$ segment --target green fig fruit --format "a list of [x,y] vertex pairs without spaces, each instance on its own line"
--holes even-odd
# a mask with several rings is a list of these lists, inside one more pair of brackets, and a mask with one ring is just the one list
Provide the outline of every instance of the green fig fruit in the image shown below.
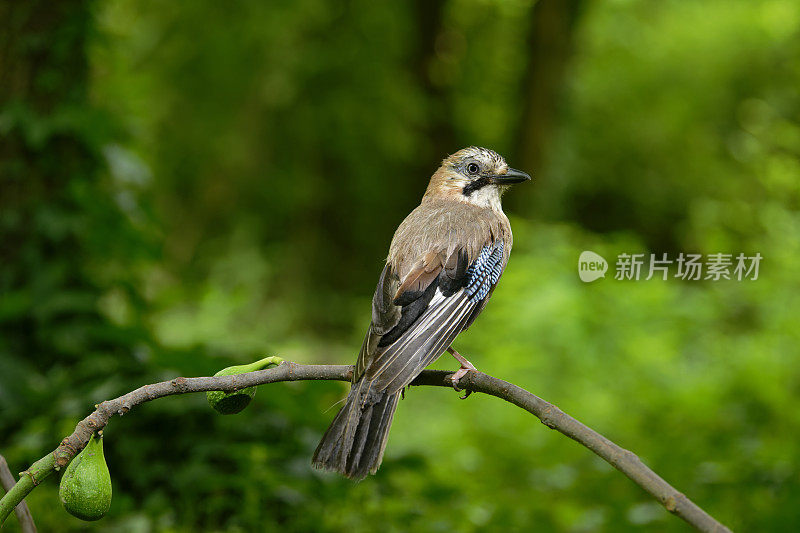
[[70,462],[60,482],[59,497],[65,509],[74,516],[83,520],[92,521],[102,518],[110,508],[112,497],[112,485],[109,471],[104,456],[102,436],[92,435],[86,447]]
[[[235,414],[240,412],[246,408],[256,393],[256,387],[254,386],[227,393],[220,391],[213,391],[207,392],[207,400],[210,406],[223,415]],[[259,370],[280,364],[283,360],[278,357],[268,357],[250,364],[227,367],[214,374],[214,376],[222,376],[247,373]]]

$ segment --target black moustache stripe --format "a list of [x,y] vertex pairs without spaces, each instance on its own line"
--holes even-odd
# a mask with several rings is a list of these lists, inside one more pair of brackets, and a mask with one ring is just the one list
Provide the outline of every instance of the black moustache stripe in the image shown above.
[[491,183],[491,178],[487,177],[481,177],[475,180],[474,180],[469,183],[463,188],[463,192],[464,196],[468,197],[474,192]]

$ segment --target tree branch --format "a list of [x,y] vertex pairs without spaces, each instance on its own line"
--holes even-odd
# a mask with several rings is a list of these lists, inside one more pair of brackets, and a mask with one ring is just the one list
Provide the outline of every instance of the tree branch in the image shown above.
[[[138,404],[172,395],[219,390],[230,392],[247,387],[285,381],[318,380],[351,381],[353,367],[346,365],[301,365],[286,361],[274,368],[239,375],[189,378],[179,377],[169,381],[146,385],[117,398],[103,402],[97,406],[96,410],[79,423],[72,434],[65,438],[54,451],[34,463],[0,501],[0,525],[25,496],[56,469],[66,466],[77,453],[84,448],[92,434],[104,428],[114,414],[123,415]],[[538,417],[547,427],[555,429],[588,448],[636,483],[655,498],[668,510],[701,531],[718,533],[730,531],[646,466],[634,453],[622,448],[544,400],[513,384],[476,371],[470,371],[458,381],[459,388],[472,392],[479,392],[494,396],[516,405]],[[411,384],[452,388],[451,372],[425,370]]]
[[[15,508],[16,515],[23,533],[38,533],[29,508],[23,499]],[[0,454],[0,483],[6,492],[10,490],[16,485],[16,480],[11,471],[5,458]]]

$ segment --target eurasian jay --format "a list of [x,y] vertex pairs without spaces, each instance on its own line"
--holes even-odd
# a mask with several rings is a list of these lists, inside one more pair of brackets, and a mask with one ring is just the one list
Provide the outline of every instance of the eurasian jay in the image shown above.
[[501,205],[501,196],[510,185],[530,180],[530,175],[509,167],[500,155],[486,148],[468,147],[446,158],[431,178],[420,205],[411,212],[396,231],[372,301],[372,319],[356,363],[350,393],[316,449],[312,462],[315,467],[338,472],[357,481],[376,472],[381,463],[394,413],[403,389],[427,366],[447,350],[459,360],[461,367],[452,377],[454,386],[467,371],[476,369],[450,346],[457,335],[469,327],[486,305],[507,264],[512,245],[512,231]]

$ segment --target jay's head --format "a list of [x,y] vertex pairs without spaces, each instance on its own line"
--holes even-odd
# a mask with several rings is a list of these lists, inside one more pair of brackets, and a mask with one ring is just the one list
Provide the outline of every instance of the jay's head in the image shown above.
[[424,198],[448,199],[471,203],[483,207],[500,209],[500,197],[511,185],[532,179],[527,173],[510,168],[502,157],[494,151],[479,147],[468,147],[457,152],[445,159],[440,167],[432,177]]

